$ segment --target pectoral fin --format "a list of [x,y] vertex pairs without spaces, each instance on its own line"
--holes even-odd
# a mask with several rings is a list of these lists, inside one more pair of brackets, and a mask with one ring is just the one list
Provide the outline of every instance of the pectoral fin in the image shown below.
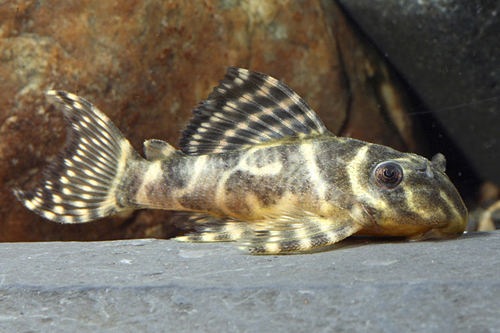
[[340,241],[362,229],[362,226],[355,222],[353,218],[343,210],[327,218],[307,212],[277,215],[258,221],[254,221],[250,227],[251,231],[245,234],[240,240],[242,248],[252,254],[281,254],[303,252],[312,250],[316,248],[333,244]]
[[259,220],[253,221],[245,220],[229,217],[223,217],[201,213],[180,214],[178,220],[181,225],[196,230],[188,235],[175,238],[176,241],[187,242],[226,242],[237,241],[242,249],[252,254],[281,254],[305,252],[321,247],[330,245],[340,241],[347,237],[352,235],[363,228],[347,211],[340,210],[327,218],[309,212],[299,211],[288,213],[276,213],[270,214]]

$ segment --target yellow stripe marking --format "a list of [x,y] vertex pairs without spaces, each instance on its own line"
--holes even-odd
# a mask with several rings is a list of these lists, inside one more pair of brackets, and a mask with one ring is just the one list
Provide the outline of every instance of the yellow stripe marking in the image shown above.
[[143,204],[146,205],[150,203],[149,196],[147,189],[150,184],[157,182],[158,178],[162,175],[161,160],[158,160],[153,162],[149,162],[149,166],[144,174],[140,187],[135,197],[135,201],[139,204]]
[[[419,200],[415,200],[415,194],[410,190],[406,190],[405,193],[406,203],[409,209],[413,212],[417,214],[420,218],[428,220],[438,218],[438,213],[440,218],[445,217],[444,211],[441,207],[437,206],[432,207],[432,209],[426,205],[422,207],[416,206]],[[421,192],[417,194],[422,195]]]
[[346,172],[348,173],[349,179],[351,186],[352,193],[356,196],[363,199],[368,204],[379,209],[391,209],[387,202],[379,198],[375,198],[369,195],[367,187],[359,181],[364,177],[368,177],[371,175],[366,175],[363,173],[362,166],[366,161],[367,157],[367,153],[369,149],[372,144],[367,144],[358,150],[355,158],[346,166]]
[[453,212],[455,217],[460,216],[462,215],[457,208],[457,207],[453,201],[450,198],[444,191],[441,191],[441,198],[445,201],[449,208],[451,208]]
[[174,198],[178,198],[185,195],[185,194],[190,192],[194,192],[193,189],[204,187],[204,185],[199,184],[206,181],[200,180],[200,176],[204,173],[206,174],[206,170],[208,155],[202,155],[197,157],[194,164],[192,168],[192,175],[186,187],[184,188],[175,190],[172,195]]
[[305,160],[305,166],[308,170],[309,175],[312,182],[314,183],[316,192],[320,201],[320,212],[326,211],[330,208],[330,204],[327,203],[325,199],[326,197],[326,187],[325,182],[320,176],[320,171],[316,163],[316,157],[313,145],[309,143],[304,143],[300,146],[300,150]]
[[[114,178],[110,185],[105,201],[110,201],[116,204],[116,198],[115,200],[116,191],[120,183],[125,172],[125,168],[127,163],[127,161],[130,155],[130,144],[126,139],[122,139],[120,143],[120,154],[119,159],[117,164],[116,173],[114,174]],[[102,133],[107,134],[106,131]]]

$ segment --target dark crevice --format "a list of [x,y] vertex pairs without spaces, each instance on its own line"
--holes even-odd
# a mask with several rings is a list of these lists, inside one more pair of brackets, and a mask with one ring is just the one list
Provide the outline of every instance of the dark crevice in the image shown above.
[[469,159],[440,122],[418,93],[405,78],[386,57],[383,56],[384,52],[377,45],[364,31],[362,28],[342,5],[338,4],[350,24],[358,33],[362,35],[365,39],[380,56],[384,61],[388,68],[393,79],[398,82],[402,90],[406,93],[406,97],[409,102],[407,110],[413,121],[414,135],[415,139],[419,141],[419,146],[421,150],[417,152],[430,159],[434,154],[441,152],[445,155],[447,162],[447,175],[455,185],[468,205],[473,204],[477,199],[478,188],[483,181]]
[[[382,85],[386,79],[381,73],[377,71],[373,77],[366,78],[368,82],[372,88],[377,101],[378,102],[380,114],[385,123],[390,131],[395,134],[395,139],[399,141],[397,147],[403,147],[403,151],[409,151],[408,143],[403,136],[400,130],[396,125],[393,120],[389,111],[389,107],[386,102],[386,100],[383,96],[381,89],[382,89]],[[391,76],[389,79],[392,84],[391,80],[392,78]]]
[[346,69],[342,51],[338,41],[339,39],[337,35],[335,35],[335,46],[337,51],[341,72],[340,74],[342,82],[342,86],[346,88],[347,94],[347,101],[346,110],[345,116],[339,129],[336,134],[342,136],[346,131],[349,125],[351,117],[352,105],[353,96],[352,92],[351,83]]

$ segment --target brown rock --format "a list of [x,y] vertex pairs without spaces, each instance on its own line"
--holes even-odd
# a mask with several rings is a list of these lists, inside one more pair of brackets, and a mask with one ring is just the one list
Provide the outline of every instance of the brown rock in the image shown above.
[[41,171],[64,145],[65,130],[61,112],[50,102],[46,101],[43,92],[50,89],[60,89],[74,92],[91,101],[106,113],[138,150],[142,150],[142,142],[149,138],[158,138],[174,143],[178,142],[180,130],[189,122],[191,108],[208,95],[229,66],[238,66],[267,73],[285,82],[300,94],[318,113],[332,132],[389,145],[402,150],[416,149],[412,137],[412,125],[401,101],[404,97],[394,85],[386,66],[374,52],[367,47],[348,24],[334,3],[326,0],[272,2],[213,0],[201,2],[152,0],[117,2],[95,0],[73,1],[53,1],[49,2],[25,1],[8,2],[0,7],[0,205],[0,241],[64,240],[89,240],[140,237],[170,237],[175,231],[169,222],[170,212],[156,211],[140,211],[130,215],[113,217],[82,225],[60,225],[37,217],[16,201],[12,193],[12,187],[30,188],[41,178]]

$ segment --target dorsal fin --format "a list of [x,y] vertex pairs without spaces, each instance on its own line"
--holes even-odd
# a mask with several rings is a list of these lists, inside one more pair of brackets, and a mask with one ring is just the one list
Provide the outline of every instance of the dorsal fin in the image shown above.
[[232,67],[227,70],[223,79],[206,100],[200,103],[193,111],[194,117],[184,131],[180,144],[181,150],[185,153],[191,155],[201,155],[243,149],[253,145],[292,136],[309,136],[329,133],[317,115],[303,99],[283,83],[267,75],[240,68]]

